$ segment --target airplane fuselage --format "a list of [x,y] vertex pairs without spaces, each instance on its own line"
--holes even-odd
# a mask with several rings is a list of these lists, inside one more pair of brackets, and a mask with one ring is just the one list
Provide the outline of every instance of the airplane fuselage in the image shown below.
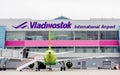
[[44,55],[44,64],[47,65],[55,65],[57,62],[56,63],[57,57],[56,53],[52,50],[47,50]]

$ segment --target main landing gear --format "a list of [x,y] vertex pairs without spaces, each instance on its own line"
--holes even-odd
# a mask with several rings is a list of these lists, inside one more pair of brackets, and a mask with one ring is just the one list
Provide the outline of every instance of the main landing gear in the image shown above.
[[60,66],[60,71],[66,71],[65,62],[63,61],[59,63],[63,66],[61,68]]
[[64,70],[65,72],[66,68],[67,67],[62,67],[61,66],[60,71]]

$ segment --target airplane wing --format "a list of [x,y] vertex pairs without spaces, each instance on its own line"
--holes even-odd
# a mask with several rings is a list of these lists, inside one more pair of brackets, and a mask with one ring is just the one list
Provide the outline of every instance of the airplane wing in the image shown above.
[[74,60],[78,60],[89,59],[102,58],[108,57],[106,56],[93,56],[91,57],[81,57],[69,58],[58,59],[57,62],[68,61]]
[[68,51],[66,52],[62,52],[57,53],[55,54],[59,55],[70,53],[73,53],[73,51]]
[[37,55],[44,55],[44,53],[36,52],[29,52],[29,53]]
[[[62,52],[56,53],[58,55],[67,54],[68,53],[72,53],[74,51],[70,51],[66,52]],[[44,53],[36,52],[30,52],[28,53],[39,55],[44,55]]]

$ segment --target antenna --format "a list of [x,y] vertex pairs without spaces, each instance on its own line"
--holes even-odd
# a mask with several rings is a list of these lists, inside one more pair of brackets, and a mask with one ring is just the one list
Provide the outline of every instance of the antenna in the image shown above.
[[48,38],[49,39],[48,44],[48,50],[51,50],[51,44],[50,46],[51,36],[51,31],[49,31]]

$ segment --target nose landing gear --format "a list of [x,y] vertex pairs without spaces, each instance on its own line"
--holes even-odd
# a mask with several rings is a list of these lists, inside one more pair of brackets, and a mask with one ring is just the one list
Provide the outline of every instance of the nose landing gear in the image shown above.
[[52,71],[51,64],[49,68],[48,67],[49,71]]

